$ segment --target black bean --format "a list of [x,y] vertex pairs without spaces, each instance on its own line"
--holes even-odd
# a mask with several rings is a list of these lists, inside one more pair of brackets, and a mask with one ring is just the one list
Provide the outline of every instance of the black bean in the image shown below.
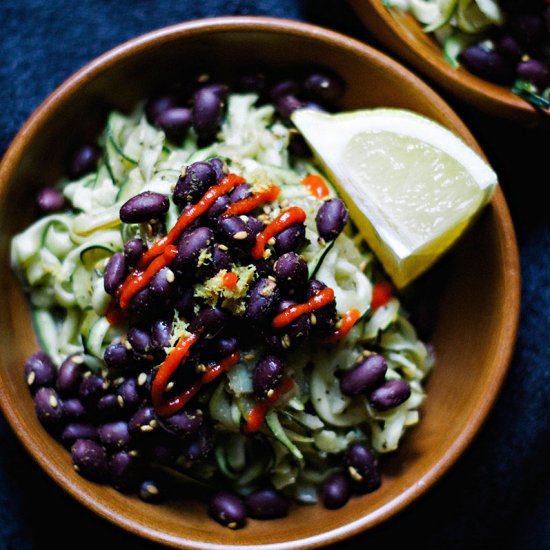
[[80,422],[78,423],[71,423],[67,424],[61,433],[61,439],[64,444],[71,447],[77,440],[81,439],[96,440],[98,437],[98,432],[96,427],[89,423]]
[[268,278],[260,278],[251,289],[249,298],[247,302],[245,315],[248,320],[254,323],[264,324],[271,320],[274,315],[281,297],[280,290],[275,282]]
[[216,174],[216,181],[219,182],[226,176],[226,171],[224,163],[220,158],[212,158],[207,161],[211,166],[214,170]]
[[523,54],[523,50],[520,45],[514,37],[510,35],[503,35],[498,38],[496,45],[496,50],[503,55],[509,59],[515,62],[519,61]]
[[98,419],[104,422],[114,420],[120,418],[122,409],[116,394],[112,393],[108,393],[100,398],[94,408],[94,412]]
[[71,422],[82,421],[86,418],[87,413],[85,408],[80,400],[76,398],[72,398],[61,401],[61,405],[63,414],[63,420],[67,422]]
[[24,373],[27,384],[33,392],[42,387],[49,386],[54,383],[57,374],[56,369],[49,355],[42,351],[38,351],[29,357],[25,363]]
[[151,124],[156,126],[158,117],[167,110],[177,107],[179,103],[178,98],[172,94],[167,94],[152,98],[146,103],[145,112],[148,120]]
[[210,92],[218,96],[220,99],[225,100],[230,91],[229,87],[225,84],[217,83],[212,83],[204,86],[201,89],[202,92]]
[[186,167],[185,171],[179,178],[174,189],[173,196],[173,200],[176,204],[181,205],[197,202],[206,192],[209,188],[217,183],[217,172],[210,162],[196,162]]
[[169,200],[165,195],[158,193],[149,191],[145,191],[131,198],[123,204],[120,210],[120,219],[125,223],[142,223],[159,218],[167,212],[169,207]]
[[306,78],[304,82],[304,90],[310,99],[326,104],[332,104],[339,99],[340,99],[344,91],[344,87],[340,79],[326,74],[317,73],[313,73]]
[[184,410],[162,419],[162,424],[164,428],[171,432],[180,436],[197,433],[202,426],[204,421],[202,412],[198,410],[190,411]]
[[148,503],[157,503],[161,502],[165,498],[163,490],[158,481],[154,480],[145,480],[140,484],[138,492],[139,497],[144,501]]
[[137,412],[133,415],[128,423],[128,430],[131,436],[136,436],[152,432],[157,428],[158,422],[155,415],[153,407],[149,406],[144,406],[137,410]]
[[56,384],[56,388],[59,393],[64,396],[73,395],[77,395],[79,387],[83,377],[83,371],[84,373],[82,358],[80,355],[73,355],[64,360],[59,369]]
[[100,156],[100,151],[95,145],[84,145],[77,149],[74,153],[69,164],[68,172],[71,179],[77,179],[95,170]]
[[340,387],[343,394],[350,396],[359,395],[366,392],[370,392],[384,383],[387,368],[387,364],[385,360],[381,355],[374,354],[361,358],[357,365],[348,371],[344,372],[340,380]]
[[143,451],[147,459],[157,464],[168,466],[173,465],[181,454],[182,450],[182,444],[181,440],[165,431],[161,433],[157,432],[148,437],[146,444],[143,448]]
[[531,82],[537,86],[541,91],[550,85],[550,66],[542,61],[534,59],[529,59],[529,60],[519,63],[516,69],[518,78]]
[[208,251],[214,241],[214,236],[212,230],[206,227],[200,227],[183,235],[178,244],[178,254],[172,265],[174,270],[181,271],[197,266],[200,255],[202,251]]
[[254,260],[253,264],[256,268],[256,272],[259,277],[267,277],[272,274],[273,276],[275,259],[272,257],[268,258],[262,258],[258,260]]
[[168,138],[176,142],[184,138],[191,124],[191,110],[184,107],[174,107],[165,110],[157,116],[156,125],[163,130]]
[[123,344],[110,344],[106,349],[104,355],[104,361],[109,369],[120,370],[128,369],[134,363],[134,357],[131,351]]
[[149,318],[155,315],[156,311],[155,309],[156,297],[149,287],[145,287],[138,292],[131,300],[128,310],[134,317],[141,319],[145,317]]
[[282,361],[277,357],[273,355],[267,355],[260,360],[256,365],[253,374],[252,382],[255,395],[260,398],[264,398],[272,390],[278,385],[283,375],[284,369]]
[[262,222],[257,218],[253,216],[248,215],[247,214],[245,223],[255,236],[259,233],[265,228],[265,224]]
[[210,360],[219,360],[237,351],[239,344],[237,338],[230,336],[225,336],[223,337],[218,337],[207,342],[202,354],[205,359]]
[[146,247],[142,240],[138,238],[133,238],[125,243],[124,248],[124,255],[126,262],[127,266],[131,267],[135,267],[138,262],[143,254],[146,250]]
[[252,186],[246,182],[242,184],[238,185],[230,192],[229,197],[232,203],[237,202],[252,195],[252,190],[251,192]]
[[34,399],[36,415],[42,424],[49,430],[54,430],[60,426],[63,416],[61,402],[57,393],[53,388],[43,387],[36,392]]
[[351,496],[351,485],[348,477],[343,472],[336,472],[326,479],[322,488],[322,497],[324,506],[329,509],[338,509],[345,505],[349,500]]
[[334,332],[337,318],[336,304],[334,300],[332,302],[316,310],[315,311],[310,318],[312,325],[312,329],[317,336],[326,336]]
[[211,453],[214,447],[214,435],[210,427],[203,425],[196,434],[186,441],[186,444],[183,450],[183,453],[186,458],[192,461],[201,461],[208,457]]
[[117,490],[125,492],[134,488],[137,484],[141,470],[139,460],[127,451],[121,451],[114,454],[109,461],[109,467],[110,479],[113,485]]
[[290,226],[275,236],[275,249],[279,255],[284,253],[297,250],[306,242],[305,233],[305,225],[298,223]]
[[63,209],[65,205],[65,199],[62,193],[58,190],[52,187],[45,187],[38,192],[36,200],[39,207],[42,212],[47,213],[57,212]]
[[312,152],[310,148],[305,140],[302,135],[296,132],[291,132],[289,138],[288,149],[291,154],[297,157],[304,158],[309,158],[312,156]]
[[105,268],[104,275],[104,288],[107,293],[111,295],[115,294],[119,287],[124,282],[126,275],[126,269],[125,258],[122,253],[115,253],[109,260]]
[[245,500],[246,507],[250,517],[257,519],[272,519],[284,517],[288,514],[289,506],[288,500],[280,493],[273,489],[262,489],[254,492],[248,495]]
[[151,329],[151,345],[155,348],[161,349],[170,346],[172,325],[172,321],[167,319],[158,319],[153,322]]
[[195,303],[193,295],[193,288],[180,288],[178,293],[173,302],[174,307],[178,312],[180,314],[187,319],[190,319],[194,313],[194,309]]
[[73,445],[71,449],[72,458],[75,470],[81,475],[89,479],[96,481],[102,481],[106,479],[108,470],[107,454],[104,447],[93,441],[86,439],[79,439]]
[[244,526],[246,522],[246,508],[242,500],[236,494],[226,491],[220,491],[212,497],[209,507],[210,515],[221,524],[233,529],[239,528]]
[[205,218],[212,227],[216,227],[220,216],[226,209],[231,202],[228,195],[223,195],[216,200],[204,215]]
[[354,489],[358,492],[363,493],[371,492],[380,486],[381,481],[376,459],[373,453],[365,444],[355,443],[348,447],[345,454],[345,459],[348,466],[348,472],[352,480]]
[[192,121],[193,127],[200,141],[209,141],[213,139],[221,126],[224,104],[223,99],[214,91],[208,88],[204,88],[197,91],[194,96],[194,101],[192,113]]
[[212,257],[212,267],[215,273],[219,272],[221,270],[230,270],[232,261],[231,256],[227,250],[228,246],[216,244],[213,248]]
[[92,373],[91,375],[84,377],[79,387],[79,397],[85,407],[94,406],[100,398],[105,394],[108,384],[101,376]]
[[399,406],[409,398],[411,393],[409,384],[404,380],[399,379],[395,380],[391,380],[374,390],[369,397],[369,402],[377,409],[383,411]]
[[292,95],[294,96],[300,93],[300,87],[297,81],[293,80],[284,80],[277,83],[270,88],[269,92],[269,96],[272,102],[276,101],[280,98],[285,96]]
[[224,325],[227,317],[226,313],[221,309],[216,307],[212,308],[207,307],[201,310],[197,315],[190,323],[188,329],[192,334],[201,330],[204,337],[212,338],[217,334]]
[[169,298],[174,288],[175,274],[169,267],[163,267],[155,274],[151,280],[150,285],[151,292],[160,299],[164,299]]
[[238,216],[230,216],[219,221],[218,226],[219,232],[223,239],[228,245],[231,250],[236,248],[243,251],[249,250],[256,243],[256,235],[242,218]]
[[319,293],[323,289],[327,288],[323,282],[316,279],[312,279],[308,281],[306,295],[306,297],[308,300],[312,298]]
[[300,316],[284,327],[281,331],[283,335],[282,338],[282,345],[284,349],[293,348],[302,344],[310,336],[311,330],[311,316],[305,314]]
[[307,283],[308,279],[308,267],[306,262],[301,256],[294,252],[288,252],[279,257],[274,266],[275,277],[279,285],[285,290],[293,292],[303,289]]
[[113,421],[99,426],[98,433],[101,443],[107,447],[107,448],[122,449],[128,448],[131,442],[131,436],[128,427],[128,423],[124,421]]
[[316,216],[316,224],[319,235],[326,241],[333,241],[341,233],[348,219],[348,210],[341,199],[337,198],[333,198],[324,202],[319,209]]
[[127,339],[134,351],[140,354],[146,354],[150,352],[152,344],[151,343],[151,337],[149,332],[143,329],[135,327],[133,327],[128,330]]
[[278,97],[275,102],[275,106],[277,110],[280,115],[285,121],[289,121],[292,113],[297,110],[305,107],[305,103],[293,95],[284,95]]
[[474,74],[489,81],[501,84],[508,84],[512,82],[514,78],[514,67],[512,62],[498,52],[487,49],[478,45],[474,45],[463,50],[459,57],[460,60],[467,69]]
[[117,389],[117,400],[122,407],[124,411],[128,412],[135,411],[141,402],[142,400],[138,387],[137,382],[135,378],[128,378],[122,382],[122,383]]

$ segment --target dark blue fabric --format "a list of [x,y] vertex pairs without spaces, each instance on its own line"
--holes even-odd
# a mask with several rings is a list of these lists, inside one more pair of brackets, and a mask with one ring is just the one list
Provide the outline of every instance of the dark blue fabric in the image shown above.
[[[340,548],[396,548],[403,544],[426,549],[550,549],[549,402],[548,336],[550,332],[550,218],[546,203],[538,196],[548,185],[549,134],[518,127],[477,114],[448,98],[473,130],[501,176],[501,182],[508,199],[518,233],[523,275],[522,321],[515,356],[506,382],[494,409],[479,436],[456,465],[427,495],[391,520]],[[372,43],[345,2],[336,0],[208,0],[191,2],[187,0],[20,0],[0,0],[0,152],[4,151],[24,120],[58,84],[89,60],[125,40],[158,27],[205,16],[237,14],[261,14],[305,20],[345,32]],[[114,527],[90,513],[62,491],[31,460],[2,418],[0,420],[0,550],[35,550],[44,548],[101,547],[106,544],[131,550],[156,548]]]

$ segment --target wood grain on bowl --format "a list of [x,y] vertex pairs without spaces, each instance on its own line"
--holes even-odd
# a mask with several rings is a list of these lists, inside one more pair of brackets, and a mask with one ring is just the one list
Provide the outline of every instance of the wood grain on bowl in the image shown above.
[[397,8],[387,8],[382,0],[349,0],[352,6],[368,30],[387,48],[420,72],[468,105],[492,115],[512,120],[525,125],[535,125],[548,122],[549,117],[547,110],[538,109],[512,92],[509,88],[492,83],[476,76],[462,68],[455,69],[444,58],[441,47],[434,38],[424,32],[421,25],[412,15]]
[[[479,152],[479,148],[465,126],[437,94],[405,68],[374,49],[342,35],[310,25],[276,19],[236,17],[198,21],[178,25],[137,38],[96,59],[57,89],[36,111],[12,143],[0,168],[1,285],[6,302],[1,311],[0,405],[15,432],[39,464],[70,494],[101,516],[141,536],[176,547],[205,549],[238,547],[309,548],[341,540],[374,525],[398,512],[424,492],[452,465],[477,432],[496,397],[512,354],[519,312],[519,266],[514,231],[502,192],[498,190],[490,205],[473,228],[448,257],[450,275],[441,285],[433,342],[439,359],[427,385],[428,396],[422,411],[422,422],[407,434],[399,451],[386,461],[382,487],[374,493],[353,499],[347,506],[334,512],[319,506],[293,506],[288,518],[268,522],[250,521],[246,528],[234,532],[206,519],[206,503],[184,495],[180,501],[152,506],[107,487],[88,482],[73,471],[69,454],[38,424],[23,376],[23,360],[38,346],[32,336],[28,305],[9,266],[9,238],[32,219],[31,197],[39,186],[53,184],[62,174],[71,144],[94,137],[104,122],[106,113],[114,108],[126,110],[161,86],[196,70],[223,69],[229,74],[250,63],[276,69],[291,65],[317,65],[320,61],[348,83],[342,105],[344,109],[384,106],[412,109],[449,127]],[[17,210],[25,214],[14,216],[13,204],[25,205]]]

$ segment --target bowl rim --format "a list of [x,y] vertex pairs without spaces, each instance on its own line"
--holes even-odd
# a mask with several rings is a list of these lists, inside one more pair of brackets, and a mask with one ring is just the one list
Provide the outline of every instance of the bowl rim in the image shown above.
[[465,103],[469,101],[481,110],[500,117],[510,117],[523,124],[534,125],[549,122],[550,113],[548,109],[537,108],[505,87],[485,80],[464,69],[456,69],[447,63],[442,55],[418,55],[417,41],[410,35],[396,19],[389,8],[380,0],[348,0],[367,28],[387,47],[415,68]]
[[[519,257],[514,229],[502,191],[499,186],[491,201],[496,214],[497,229],[502,237],[500,245],[505,262],[504,269],[505,292],[508,312],[513,312],[504,318],[500,326],[499,339],[502,343],[494,360],[493,377],[487,388],[486,397],[472,414],[468,424],[440,458],[423,477],[385,505],[366,516],[333,530],[286,542],[257,545],[239,545],[208,543],[176,537],[134,521],[126,515],[115,513],[108,505],[97,498],[89,495],[77,485],[66,480],[66,469],[49,462],[34,439],[31,432],[27,431],[21,410],[7,406],[9,394],[0,369],[0,407],[14,432],[31,456],[54,481],[75,499],[100,516],[134,534],[172,547],[214,550],[248,548],[280,550],[314,548],[344,540],[380,523],[400,511],[430,488],[456,461],[478,432],[492,407],[503,381],[513,353],[519,320],[520,296],[520,276]],[[161,28],[133,38],[113,48],[86,64],[55,89],[34,111],[16,135],[0,163],[0,200],[6,191],[7,183],[23,154],[28,142],[48,120],[50,111],[62,103],[66,97],[78,92],[79,87],[89,82],[127,56],[172,40],[181,35],[202,35],[209,32],[226,32],[230,30],[242,32],[273,32],[299,36],[324,42],[351,52],[377,58],[422,89],[435,103],[463,139],[483,156],[479,146],[462,121],[441,97],[419,78],[399,63],[378,50],[359,41],[339,33],[313,24],[280,18],[257,16],[222,16],[185,22]]]

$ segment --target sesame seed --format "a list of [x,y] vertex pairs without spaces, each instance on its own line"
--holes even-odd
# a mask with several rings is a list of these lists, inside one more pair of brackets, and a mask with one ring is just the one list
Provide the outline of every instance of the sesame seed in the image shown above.
[[218,245],[219,250],[226,251],[228,251],[229,250],[227,246],[222,244]]
[[142,372],[143,373],[140,373],[137,379],[137,383],[141,386],[145,384],[147,380],[147,376],[146,373]]
[[270,206],[266,205],[263,207],[263,211],[266,215],[267,214],[271,213],[272,210]]
[[75,464],[74,463],[73,467],[76,472],[79,472],[80,470],[79,466]]
[[84,378],[88,378],[87,377],[91,376],[92,372],[90,371],[86,371],[83,376]]
[[365,260],[364,260],[360,262],[359,267],[360,271],[364,271],[366,269],[367,265],[367,261]]
[[197,365],[196,370],[198,372],[206,372],[206,366],[203,364],[201,363]]
[[233,522],[228,523],[227,526],[228,527],[232,529],[235,529],[237,527],[237,523],[233,521]]
[[79,355],[76,355],[72,357],[71,360],[74,364],[82,364],[84,363],[84,359],[83,357]]
[[106,390],[109,388],[110,384],[111,383],[107,380],[105,380],[102,385],[102,387],[105,391]]
[[275,394],[274,389],[269,389],[266,394],[267,397],[270,398]]
[[174,382],[172,381],[170,381],[166,386],[165,391],[170,391],[172,390],[174,386]]
[[283,348],[287,349],[291,346],[291,342],[290,338],[288,334],[286,334],[282,337],[281,342],[281,344]]
[[129,341],[127,339],[124,343],[125,348],[130,351],[132,350],[132,347]]
[[148,484],[146,490],[147,492],[152,495],[158,495],[159,493],[159,492],[158,488],[154,485],[152,484]]
[[197,409],[196,411],[196,415],[201,416],[203,415],[203,413],[202,409]]
[[114,385],[118,387],[119,386],[125,381],[123,377],[117,377],[113,382]]
[[244,357],[245,360],[253,360],[255,357],[256,356],[252,353],[247,353],[249,354],[245,354]]
[[280,204],[281,207],[283,208],[289,205],[289,201],[288,199],[284,199]]
[[267,259],[271,257],[272,253],[270,250],[265,250],[263,256],[264,259]]
[[58,402],[58,401],[54,395],[50,395],[48,399],[48,401],[51,407],[53,408],[57,408],[59,403]]
[[525,62],[530,60],[530,56],[527,54],[523,54],[520,61]]
[[247,221],[248,223],[249,217],[245,215],[242,215],[238,217],[242,220],[242,221],[246,223]]
[[159,425],[157,420],[156,419],[152,419],[149,423],[149,427],[150,426],[153,428],[157,428]]
[[276,241],[277,240],[273,237],[271,237],[267,242],[268,245],[273,246],[275,245]]
[[354,480],[359,482],[363,480],[363,478],[359,472],[352,466],[349,466],[348,469],[350,475]]
[[274,276],[270,275],[269,274],[268,279],[274,282],[276,282],[276,278]]
[[167,269],[165,275],[166,279],[169,283],[173,283],[175,279],[175,275],[173,271],[169,269]]
[[117,398],[117,402],[118,404],[121,408],[124,407],[124,400],[122,396],[120,395],[118,395]]
[[154,428],[152,426],[148,425],[143,425],[140,427],[140,431],[145,432],[150,432],[154,430]]
[[30,387],[33,384],[36,378],[36,373],[33,371],[31,371],[28,376],[27,379],[27,383]]
[[312,313],[310,317],[310,321],[313,326],[317,324],[317,320],[316,316]]
[[134,457],[135,457],[139,456],[139,452],[138,451],[134,449],[135,450],[131,450],[127,453],[130,455]]
[[205,83],[209,81],[210,77],[211,76],[207,73],[201,73],[197,78],[197,82],[201,83]]
[[247,238],[248,234],[246,231],[242,230],[243,231],[239,231],[233,235],[233,239],[238,240],[243,240]]

